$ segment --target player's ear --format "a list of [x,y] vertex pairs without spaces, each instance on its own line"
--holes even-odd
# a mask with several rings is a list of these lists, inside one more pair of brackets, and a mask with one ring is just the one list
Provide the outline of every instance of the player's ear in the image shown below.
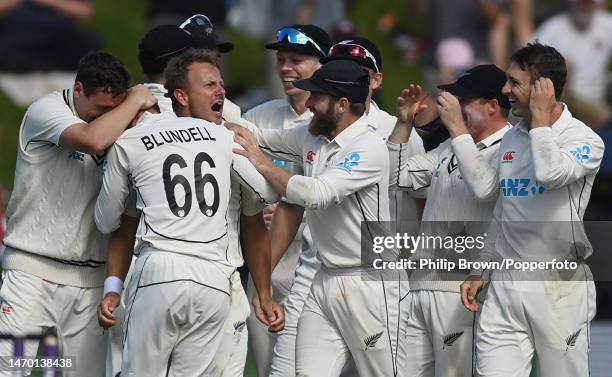
[[487,102],[488,115],[492,116],[499,111],[501,111],[501,108],[498,101],[496,99],[492,99]]
[[188,106],[188,96],[186,92],[182,89],[176,88],[173,93],[174,96],[181,106],[186,107]]
[[75,96],[80,97],[78,96],[84,95],[84,86],[82,82],[80,81],[76,81],[74,85],[74,92]]
[[348,111],[350,106],[350,104],[347,98],[345,97],[341,97],[337,102],[337,108],[339,113],[342,114]]
[[383,73],[381,73],[373,72],[370,79],[371,79],[371,84],[372,90],[376,90],[380,88],[382,85],[383,77]]

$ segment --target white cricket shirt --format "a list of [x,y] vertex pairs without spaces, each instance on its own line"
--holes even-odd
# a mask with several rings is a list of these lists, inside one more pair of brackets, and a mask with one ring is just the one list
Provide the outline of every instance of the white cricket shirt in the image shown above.
[[[170,252],[194,257],[213,262],[229,276],[236,266],[228,258],[228,226],[227,221],[231,179],[238,179],[264,200],[273,201],[277,198],[275,191],[255,169],[246,158],[233,154],[233,134],[221,126],[199,119],[183,117],[178,118],[171,114],[144,114],[137,126],[126,131],[109,150],[102,188],[96,204],[95,218],[98,229],[107,234],[118,227],[131,184],[137,195],[137,207],[141,212],[138,238],[141,252],[150,251]],[[201,276],[195,277],[200,281],[207,279],[203,271]]]
[[3,270],[16,269],[27,272],[56,283],[82,287],[102,287],[105,274],[105,267],[107,238],[96,229],[94,222],[94,204],[102,182],[101,164],[104,156],[91,155],[59,146],[60,135],[69,126],[86,122],[79,118],[74,106],[72,88],[43,96],[29,107],[22,121],[20,131],[14,185],[7,211],[7,227],[4,241],[7,247],[3,260]]
[[[487,222],[491,220],[495,203],[495,196],[486,201],[479,201],[462,178],[457,158],[453,151],[451,139],[447,139],[436,148],[425,154],[413,155],[407,151],[404,144],[387,143],[389,149],[392,169],[390,179],[390,188],[412,192],[426,191],[428,199],[425,206],[422,222],[419,232],[429,235],[437,235],[444,236],[460,232],[468,232],[472,229],[455,229],[463,222]],[[416,269],[410,277],[411,290],[440,290],[454,292],[459,292],[459,282],[463,281],[467,274],[460,271],[451,272],[420,269]],[[484,161],[492,167],[497,167],[500,144],[503,136],[512,126],[507,125],[476,144],[475,148]],[[415,259],[456,259],[462,255],[447,255],[428,249],[420,249],[414,255]],[[467,133],[463,138],[474,144],[472,137]]]
[[388,182],[389,160],[386,146],[381,137],[373,131],[364,115],[331,140],[323,136],[312,136],[308,131],[307,125],[289,130],[271,130],[255,129],[261,148],[275,158],[301,163],[304,168],[304,175],[295,175],[289,180],[286,192],[288,200],[307,208],[306,217],[319,257],[324,265],[329,268],[359,267],[363,265],[361,258],[361,221],[389,221],[388,190]]
[[486,199],[500,194],[495,207],[493,223],[488,233],[494,245],[481,254],[481,260],[508,258],[527,261],[574,260],[588,257],[593,252],[585,233],[582,221],[589,199],[593,183],[604,152],[604,145],[600,137],[582,122],[572,116],[565,104],[563,111],[559,119],[550,126],[529,130],[528,125],[522,121],[506,133],[502,140],[496,169],[490,166],[478,153],[474,145],[468,137],[457,137],[452,142],[463,178],[478,198]]

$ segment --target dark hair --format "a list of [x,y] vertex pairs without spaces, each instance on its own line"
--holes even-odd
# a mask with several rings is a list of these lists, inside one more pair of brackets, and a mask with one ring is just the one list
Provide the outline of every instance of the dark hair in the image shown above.
[[83,56],[79,61],[76,77],[75,81],[80,81],[83,85],[85,95],[89,96],[101,89],[114,95],[125,93],[128,89],[130,85],[130,75],[121,61],[111,54],[104,51],[97,51],[95,52],[90,52]]
[[174,95],[174,89],[187,89],[188,85],[187,74],[188,76],[188,67],[192,64],[197,62],[204,63],[209,63],[213,65],[218,66],[215,55],[211,50],[189,49],[186,52],[171,59],[164,72],[164,75],[166,79],[165,87],[168,92],[166,95],[172,100],[172,104],[174,112],[178,111],[178,102]]
[[561,54],[553,47],[541,44],[536,41],[518,50],[511,55],[511,60],[517,63],[521,69],[529,72],[533,81],[541,77],[549,78],[553,82],[556,99],[560,99],[566,82],[567,74],[567,70],[565,60]]
[[366,105],[363,103],[350,103],[350,104],[349,108],[352,114],[357,116],[361,116],[365,113]]

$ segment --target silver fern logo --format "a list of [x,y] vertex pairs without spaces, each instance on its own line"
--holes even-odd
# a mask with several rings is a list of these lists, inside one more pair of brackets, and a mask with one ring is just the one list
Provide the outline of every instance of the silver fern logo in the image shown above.
[[241,332],[244,327],[246,324],[246,322],[244,321],[237,321],[239,322],[234,322],[233,325],[235,332],[234,330],[234,334],[235,336],[237,332]]
[[379,340],[383,334],[382,330],[381,332],[378,333],[370,336],[369,336],[364,339],[364,342],[365,346],[364,351],[366,351],[370,348],[374,348]]
[[574,347],[581,332],[581,329],[570,335],[566,338],[566,346],[567,344],[566,352],[568,351],[569,347]]
[[444,342],[443,350],[447,347],[451,347],[457,339],[463,335],[465,331],[460,331],[462,332],[457,332],[453,333],[443,336],[443,344]]

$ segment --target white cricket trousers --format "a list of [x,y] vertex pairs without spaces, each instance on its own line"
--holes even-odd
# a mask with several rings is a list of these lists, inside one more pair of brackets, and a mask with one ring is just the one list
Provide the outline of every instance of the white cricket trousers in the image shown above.
[[[178,256],[162,255],[153,252],[148,255],[141,255],[136,262],[129,290],[129,294],[124,326],[125,334],[121,377],[163,377],[167,375],[202,377],[219,375],[221,366],[217,362],[216,357],[222,340],[224,327],[229,311],[230,301],[229,284],[222,289],[191,278],[181,278],[182,271],[192,268],[203,269],[202,276],[208,273],[214,276],[217,272],[212,264],[188,263],[198,258],[186,258]],[[171,275],[177,276],[170,280]]]
[[512,273],[507,271],[498,271],[493,273],[481,312],[476,333],[476,376],[489,377],[528,377],[533,367],[538,377],[586,377],[590,376],[588,364],[588,352],[590,337],[590,323],[594,316],[596,307],[594,282],[590,279],[574,281],[523,281],[515,279]]
[[400,281],[399,276],[404,271],[398,271],[393,280],[389,279],[371,280],[356,269],[329,269],[323,266],[315,276],[312,284],[312,288],[299,320],[296,347],[296,376],[301,377],[338,377],[346,363],[352,356],[359,377],[402,376],[405,365],[405,351],[399,339],[405,337],[405,321],[401,317],[402,297],[408,294],[408,282],[406,277]]
[[[289,293],[283,303],[285,311],[285,327],[278,335],[274,346],[274,350],[270,372],[270,377],[283,377],[295,375],[295,354],[298,323],[300,317],[305,303],[310,292],[313,279],[321,265],[314,252],[309,249],[304,249],[300,257],[300,263],[297,268],[295,273],[295,277]],[[308,227],[303,234],[306,235]]]
[[407,361],[405,375],[411,377],[432,377],[436,376],[453,377],[473,377],[473,334],[475,322],[475,314],[468,311],[462,304],[460,294],[453,292],[426,290],[411,291],[406,299],[408,308],[406,337],[400,341],[406,342]]
[[231,300],[229,313],[225,323],[223,337],[217,357],[219,367],[221,372],[219,377],[243,377],[245,366],[248,350],[248,330],[246,326],[246,321],[250,313],[250,305],[243,287],[238,273],[232,274],[232,283]]
[[[3,280],[0,292],[1,305],[0,322],[0,333],[17,335],[42,334],[43,328],[56,327],[61,355],[74,357],[75,369],[63,371],[63,376],[72,377],[90,376],[95,377],[103,377],[105,373],[106,345],[106,338],[97,320],[97,309],[103,288],[81,288],[53,283],[20,270],[9,270],[3,272]],[[14,351],[13,341],[3,339],[0,343],[0,356],[12,356]],[[39,341],[25,341],[25,356],[35,357],[39,345]],[[0,376],[13,376],[13,373],[0,370]]]

